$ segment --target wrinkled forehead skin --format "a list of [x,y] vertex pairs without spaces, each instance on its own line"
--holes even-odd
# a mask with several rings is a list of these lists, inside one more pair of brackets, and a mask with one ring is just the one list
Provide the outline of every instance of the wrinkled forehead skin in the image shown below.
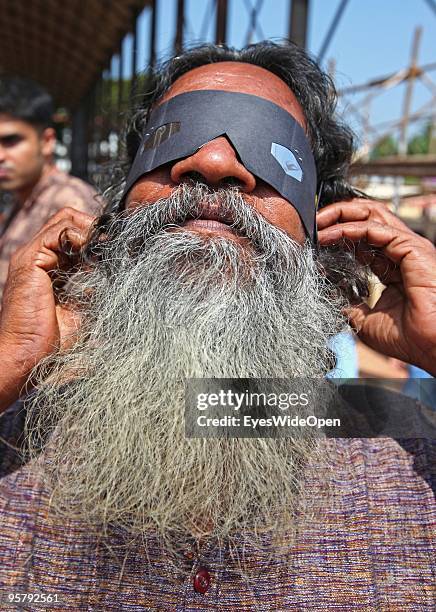
[[261,97],[279,106],[291,114],[302,127],[306,130],[306,121],[304,113],[295,95],[281,78],[273,73],[261,67],[249,63],[228,61],[199,66],[185,73],[173,83],[157,103],[159,105],[178,95],[189,91],[208,90],[208,89],[250,94]]

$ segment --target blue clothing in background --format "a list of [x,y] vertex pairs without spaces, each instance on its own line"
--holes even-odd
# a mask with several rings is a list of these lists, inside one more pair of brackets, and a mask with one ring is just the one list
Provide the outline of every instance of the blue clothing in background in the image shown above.
[[328,378],[356,378],[359,376],[358,371],[358,360],[356,342],[354,334],[348,331],[344,331],[331,338],[329,342],[329,347],[334,353],[337,360],[336,367],[325,376]]
[[[414,365],[407,364],[407,366],[409,377],[402,388],[402,392],[408,396],[419,400],[428,406],[436,409],[436,383],[432,375]],[[432,379],[433,382],[422,382],[418,379]]]

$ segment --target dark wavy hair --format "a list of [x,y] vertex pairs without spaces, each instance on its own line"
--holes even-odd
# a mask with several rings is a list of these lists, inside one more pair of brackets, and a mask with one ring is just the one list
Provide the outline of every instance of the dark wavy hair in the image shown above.
[[41,129],[52,126],[52,118],[54,111],[53,99],[47,91],[37,83],[30,79],[16,76],[2,75],[0,78],[0,112],[31,124],[35,127]]

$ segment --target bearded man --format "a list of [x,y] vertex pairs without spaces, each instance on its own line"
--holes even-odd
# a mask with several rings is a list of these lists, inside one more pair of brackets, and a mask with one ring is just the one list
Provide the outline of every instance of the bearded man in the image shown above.
[[[23,592],[48,598],[55,608],[76,610],[321,609],[431,609],[433,601],[434,538],[430,443],[426,440],[362,439],[320,440],[309,434],[285,439],[186,439],[183,416],[186,379],[195,378],[323,378],[332,367],[327,341],[349,321],[372,348],[435,372],[436,253],[432,244],[412,232],[380,204],[357,198],[345,179],[353,148],[349,131],[335,120],[335,92],[329,79],[302,50],[290,44],[259,43],[238,51],[221,46],[198,47],[168,62],[157,75],[153,92],[133,118],[127,138],[128,174],[122,185],[113,188],[111,210],[97,220],[69,208],[59,213],[12,259],[3,305],[0,333],[2,407],[13,402],[36,362],[27,420],[31,458],[24,466],[0,480],[2,520],[0,533],[1,575],[5,606]],[[365,286],[360,264],[370,265],[388,287],[372,311],[361,300]],[[315,192],[323,206],[314,225]],[[343,248],[357,243],[355,261]]]

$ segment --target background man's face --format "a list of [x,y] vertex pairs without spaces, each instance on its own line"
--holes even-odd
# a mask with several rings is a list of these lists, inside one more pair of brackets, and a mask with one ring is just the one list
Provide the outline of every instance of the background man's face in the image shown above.
[[[192,155],[179,161],[169,163],[143,176],[133,187],[127,196],[126,207],[132,208],[143,202],[152,203],[161,198],[168,197],[172,190],[192,176],[201,175],[201,180],[213,188],[226,186],[230,178],[246,194],[245,199],[252,206],[271,224],[283,230],[301,244],[305,241],[305,233],[297,211],[274,189],[251,173],[243,166],[231,144],[225,137],[219,137],[206,144]],[[222,62],[196,68],[179,78],[168,91],[160,102],[164,102],[179,94],[196,90],[221,90],[255,95],[266,99],[281,107],[289,113],[305,128],[304,114],[294,94],[280,78],[265,69],[250,64],[234,62]],[[200,218],[188,221],[183,224],[188,229],[204,234],[224,236],[237,241],[241,240],[225,224]]]
[[52,156],[55,142],[54,129],[48,128],[40,132],[31,124],[14,118],[8,115],[0,114],[0,189],[11,191],[18,191],[32,187],[39,180],[45,164]]

